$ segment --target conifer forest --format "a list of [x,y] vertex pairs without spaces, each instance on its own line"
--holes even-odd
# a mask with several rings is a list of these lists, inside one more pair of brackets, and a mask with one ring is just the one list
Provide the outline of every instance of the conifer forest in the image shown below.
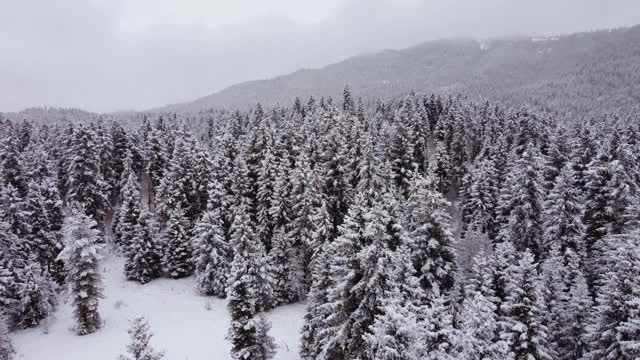
[[[334,76],[321,87],[340,82],[337,94],[319,91],[310,97],[303,85],[288,82],[274,97],[301,90],[288,101],[261,101],[260,92],[247,104],[183,109],[176,106],[138,112],[92,113],[77,109],[44,107],[0,115],[0,360],[208,360],[640,360],[640,94],[630,68],[640,64],[640,27],[542,41],[550,50],[558,40],[586,50],[582,37],[610,44],[596,48],[613,55],[610,74],[586,65],[555,82],[516,88],[506,69],[495,83],[479,77],[455,87],[433,91],[429,84],[408,91],[390,81],[384,96],[378,82],[362,82]],[[635,35],[638,41],[621,56],[606,39]],[[359,61],[385,64],[385,54],[348,60],[355,70]],[[395,62],[425,61],[398,51]],[[518,47],[543,46],[532,40],[513,40]],[[608,91],[617,80],[620,93]],[[281,80],[265,80],[265,88]],[[258,87],[252,83],[234,89]]]

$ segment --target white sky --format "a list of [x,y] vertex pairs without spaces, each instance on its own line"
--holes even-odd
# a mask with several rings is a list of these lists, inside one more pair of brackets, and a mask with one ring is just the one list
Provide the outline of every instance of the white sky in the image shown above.
[[77,107],[99,112],[129,109],[145,109],[172,103],[192,100],[241,81],[271,77],[306,67],[317,67],[361,53],[390,48],[401,48],[433,39],[464,36],[481,38],[508,35],[548,35],[640,24],[640,1],[632,0],[272,0],[0,0],[0,111],[17,111],[30,106],[56,106]]

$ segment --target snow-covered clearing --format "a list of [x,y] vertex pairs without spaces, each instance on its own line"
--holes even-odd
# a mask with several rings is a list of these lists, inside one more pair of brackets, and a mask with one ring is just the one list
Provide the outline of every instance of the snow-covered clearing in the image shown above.
[[[146,316],[154,333],[151,344],[158,350],[165,350],[167,360],[196,360],[229,359],[230,344],[225,339],[229,323],[229,318],[225,300],[200,296],[194,290],[193,278],[177,280],[159,279],[143,285],[125,280],[123,273],[124,260],[111,254],[104,262],[104,275],[105,297],[101,303],[101,314],[105,322],[104,327],[94,334],[86,336],[76,336],[71,329],[74,324],[71,305],[63,297],[55,314],[48,324],[36,328],[13,333],[13,342],[18,354],[16,359],[27,360],[85,360],[89,357],[93,360],[114,360],[123,352],[129,340],[127,332],[130,320],[141,314]],[[273,310],[267,314],[273,325],[271,333],[279,347],[275,360],[289,360],[298,359],[297,351],[303,320],[304,304],[295,304]]]

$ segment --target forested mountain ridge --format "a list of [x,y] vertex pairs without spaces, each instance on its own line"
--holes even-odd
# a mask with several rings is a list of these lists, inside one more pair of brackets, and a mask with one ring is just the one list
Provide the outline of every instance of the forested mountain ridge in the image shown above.
[[339,98],[345,83],[356,89],[367,101],[404,95],[413,90],[440,93],[463,93],[473,98],[484,98],[516,106],[528,104],[540,109],[572,114],[613,112],[622,113],[633,110],[640,98],[640,27],[590,32],[547,38],[525,38],[499,39],[482,41],[467,39],[432,41],[403,50],[382,52],[354,57],[319,69],[307,69],[270,79],[241,83],[189,103],[171,105],[160,109],[168,112],[197,111],[209,108],[239,107],[245,109],[259,101],[266,106],[291,104],[296,96],[303,98],[313,95]]

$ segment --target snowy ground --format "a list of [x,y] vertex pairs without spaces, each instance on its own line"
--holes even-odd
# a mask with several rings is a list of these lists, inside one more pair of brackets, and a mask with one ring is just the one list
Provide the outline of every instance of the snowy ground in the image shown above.
[[[98,333],[86,336],[75,336],[71,330],[73,325],[72,308],[66,299],[62,299],[57,311],[48,324],[36,328],[13,333],[13,342],[18,354],[16,359],[29,360],[113,360],[123,353],[128,342],[127,328],[131,319],[141,314],[146,316],[154,333],[152,344],[158,350],[165,349],[167,360],[193,360],[230,359],[229,351],[230,345],[225,339],[229,323],[225,300],[200,296],[195,293],[192,278],[177,280],[159,279],[144,285],[126,281],[123,275],[123,259],[111,255],[105,262],[105,297],[101,303],[101,314],[106,323]],[[273,325],[271,333],[279,346],[275,360],[289,360],[298,359],[297,350],[303,321],[304,305],[296,304],[273,310],[267,314]]]

